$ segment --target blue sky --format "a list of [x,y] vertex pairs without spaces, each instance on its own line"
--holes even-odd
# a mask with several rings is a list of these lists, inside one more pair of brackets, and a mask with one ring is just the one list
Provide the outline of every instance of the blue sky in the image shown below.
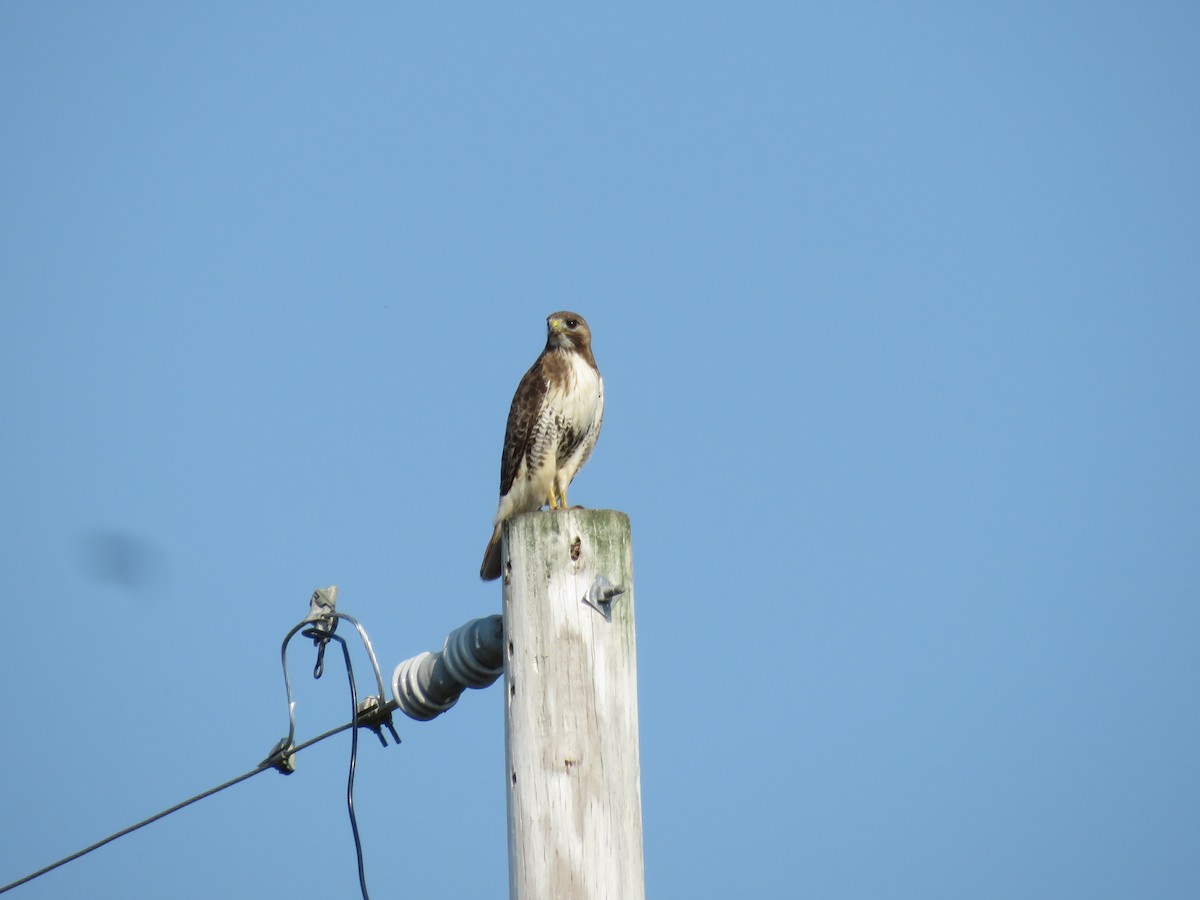
[[[568,307],[588,316],[607,390],[605,430],[570,499],[630,514],[635,544],[647,892],[653,897],[1186,898],[1200,893],[1200,652],[1200,427],[1200,42],[1200,11],[1186,3],[728,5],[668,2],[583,9],[555,4],[7,4],[0,8],[0,402],[5,413],[0,531],[8,609],[0,708],[0,884],[254,766],[287,729],[277,647],[317,586],[338,583],[341,607],[364,622],[387,671],[470,618],[499,611],[499,588],[476,575],[495,506],[500,442],[512,389],[542,346],[546,313]],[[301,755],[295,776],[261,775],[13,892],[14,897],[356,896],[357,884],[343,795],[348,740],[335,738]],[[506,896],[502,699],[495,689],[471,694],[435,723],[398,722],[402,746],[361,745],[356,796],[373,896]],[[339,668],[314,684],[302,645],[294,660],[301,737],[347,719]]]

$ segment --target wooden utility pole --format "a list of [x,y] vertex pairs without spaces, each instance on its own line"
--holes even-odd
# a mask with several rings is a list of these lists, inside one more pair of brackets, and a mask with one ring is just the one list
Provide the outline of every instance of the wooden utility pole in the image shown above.
[[528,513],[509,519],[504,528],[503,577],[510,900],[642,900],[644,893],[632,556],[628,516],[616,511],[576,509]]

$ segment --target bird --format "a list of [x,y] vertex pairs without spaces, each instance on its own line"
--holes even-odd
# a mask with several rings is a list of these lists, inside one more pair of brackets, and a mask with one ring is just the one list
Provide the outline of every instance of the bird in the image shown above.
[[604,409],[604,385],[591,348],[591,331],[585,319],[576,312],[558,311],[547,317],[547,340],[544,349],[520,381],[510,406],[501,458],[499,502],[492,532],[481,564],[480,578],[485,581],[495,580],[501,575],[501,540],[503,521],[517,514],[538,510],[548,505],[551,510],[567,508],[567,488],[591,454],[600,432]]

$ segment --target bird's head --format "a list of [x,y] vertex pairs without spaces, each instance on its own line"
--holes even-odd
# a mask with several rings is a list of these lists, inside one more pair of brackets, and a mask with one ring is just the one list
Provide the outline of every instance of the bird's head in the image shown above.
[[547,348],[588,350],[590,346],[591,334],[586,320],[577,313],[566,311],[552,313],[547,319],[547,327],[548,331]]

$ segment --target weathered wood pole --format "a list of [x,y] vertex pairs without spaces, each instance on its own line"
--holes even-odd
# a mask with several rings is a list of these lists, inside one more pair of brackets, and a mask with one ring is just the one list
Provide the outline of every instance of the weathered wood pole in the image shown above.
[[573,509],[528,513],[511,518],[504,526],[503,586],[510,891],[510,900],[643,900],[644,891],[632,554],[628,516],[618,511]]

